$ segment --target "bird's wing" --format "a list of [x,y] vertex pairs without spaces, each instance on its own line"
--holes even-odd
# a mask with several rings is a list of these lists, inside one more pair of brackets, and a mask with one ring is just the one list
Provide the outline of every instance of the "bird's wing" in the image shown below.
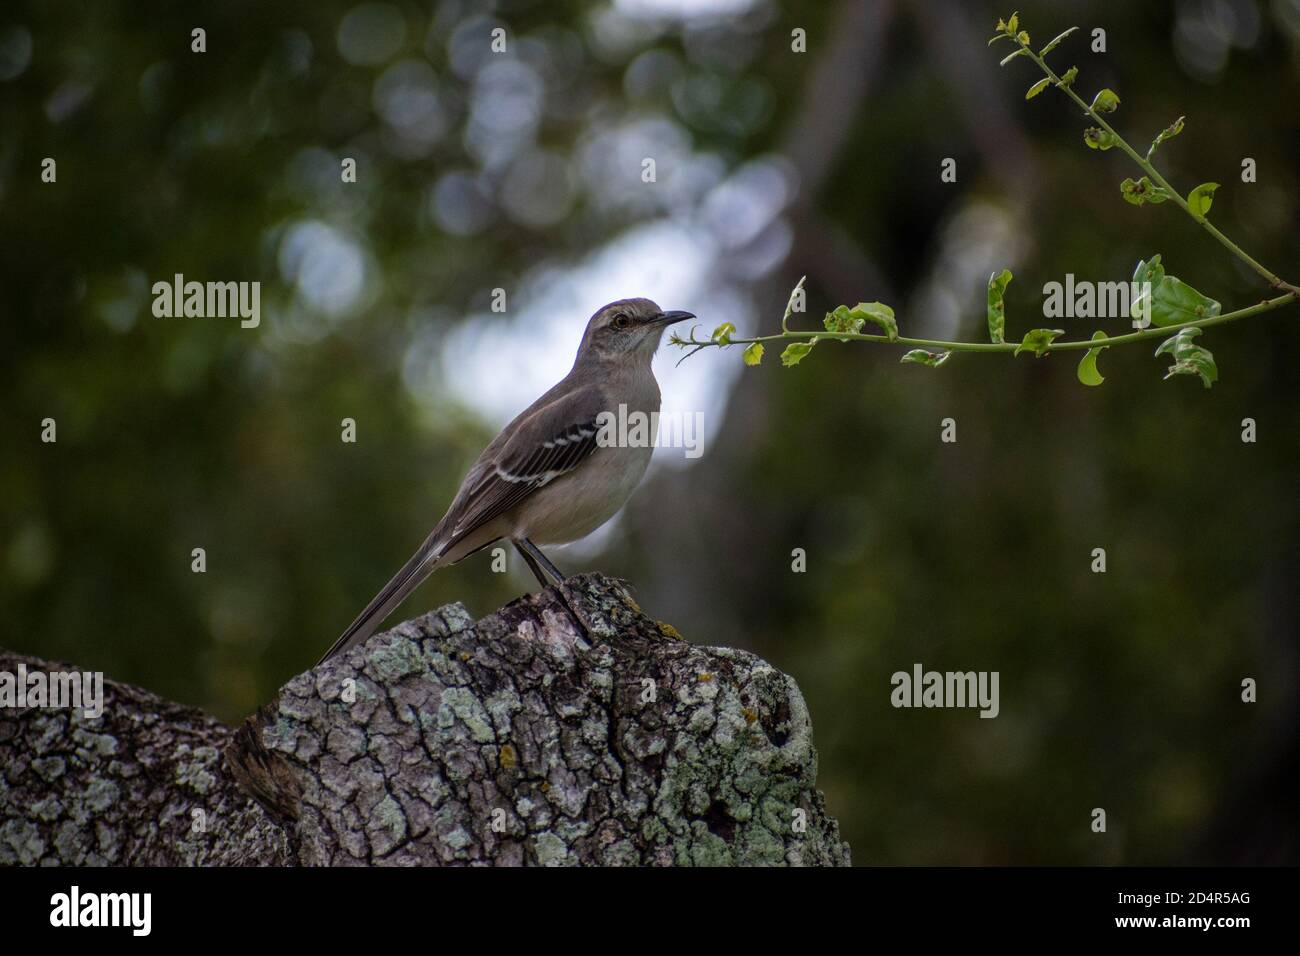
[[579,466],[597,448],[598,416],[608,408],[599,389],[588,386],[560,395],[552,401],[532,408],[511,425],[509,438],[496,450],[485,455],[472,471],[443,522],[444,551],[518,505],[534,492]]
[[519,504],[533,492],[575,468],[597,448],[598,416],[608,406],[595,386],[569,390],[561,383],[513,421],[473,465],[447,514],[419,548],[326,653],[320,663],[366,639],[399,604],[436,568],[438,559],[457,544]]

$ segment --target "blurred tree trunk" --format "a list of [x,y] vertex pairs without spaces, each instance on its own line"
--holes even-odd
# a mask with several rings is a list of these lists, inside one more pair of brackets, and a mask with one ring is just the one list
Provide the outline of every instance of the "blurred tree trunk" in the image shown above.
[[[646,618],[620,583],[585,574],[535,597],[522,598],[475,623],[458,604],[432,612],[294,679],[238,730],[127,685],[105,683],[104,716],[94,721],[67,710],[10,710],[0,725],[0,863],[127,864],[604,864],[736,864],[847,865],[850,855],[815,786],[816,758],[806,706],[793,681],[749,653],[688,645],[669,627]],[[0,669],[68,669],[1,651]]]

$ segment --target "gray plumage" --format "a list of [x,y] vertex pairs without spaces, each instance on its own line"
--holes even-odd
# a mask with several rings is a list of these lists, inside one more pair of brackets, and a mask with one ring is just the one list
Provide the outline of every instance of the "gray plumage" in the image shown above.
[[621,407],[648,415],[659,410],[660,394],[650,365],[665,326],[694,316],[686,312],[663,312],[652,300],[639,298],[615,301],[597,311],[589,320],[572,370],[503,429],[471,466],[446,514],[402,568],[374,598],[322,658],[322,662],[371,636],[384,619],[430,574],[504,538],[511,539],[542,584],[559,575],[535,545],[568,543],[585,536],[616,514],[641,480],[654,449],[597,443],[602,412],[618,415]]

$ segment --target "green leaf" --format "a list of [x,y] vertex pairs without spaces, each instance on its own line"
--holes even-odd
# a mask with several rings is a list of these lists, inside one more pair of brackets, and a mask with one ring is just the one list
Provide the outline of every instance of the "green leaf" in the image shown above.
[[1152,320],[1155,325],[1162,327],[1188,321],[1216,316],[1221,313],[1221,304],[1217,301],[1205,296],[1178,278],[1171,276],[1166,276],[1154,294],[1152,313]]
[[1023,351],[1032,351],[1039,359],[1046,353],[1053,339],[1065,333],[1062,329],[1035,329],[1026,333],[1020,345],[1016,349],[1013,355],[1018,356]]
[[1090,148],[1103,150],[1107,150],[1116,145],[1117,141],[1116,137],[1109,132],[1100,128],[1092,127],[1085,130],[1084,137],[1084,141]]
[[1198,185],[1189,195],[1187,201],[1194,215],[1203,218],[1208,214],[1212,205],[1213,196],[1220,184],[1211,182]]
[[1121,190],[1124,200],[1139,206],[1147,202],[1155,204],[1161,203],[1170,198],[1171,194],[1164,188],[1152,183],[1148,176],[1144,175],[1137,182],[1127,177],[1121,184]]
[[[1089,349],[1081,360],[1077,369],[1077,376],[1080,382],[1087,386],[1100,386],[1104,381],[1104,377],[1100,373],[1097,367],[1097,359],[1101,351],[1110,346],[1100,346]],[[1098,331],[1093,334],[1092,339],[1107,338],[1105,331]]]
[[863,315],[867,320],[879,326],[887,337],[892,341],[898,339],[898,329],[894,311],[891,307],[880,302],[860,303],[854,307],[854,313]]
[[1013,12],[1006,25],[1007,32],[1011,34],[1016,34],[1019,26],[1018,12]]
[[1114,112],[1118,107],[1120,103],[1120,99],[1114,91],[1108,88],[1104,88],[1096,94],[1089,109],[1096,113],[1105,113]]
[[987,303],[987,321],[991,342],[999,344],[1004,342],[1005,320],[1005,313],[1004,294],[1013,276],[1009,269],[1005,269],[1000,273],[993,273],[988,280]]
[[1207,389],[1217,380],[1217,367],[1212,354],[1204,348],[1195,344],[1193,340],[1202,330],[1196,327],[1181,329],[1176,335],[1164,341],[1157,349],[1154,355],[1169,354],[1174,362],[1165,375],[1165,379],[1181,374],[1198,375]]
[[1149,304],[1151,321],[1158,328],[1215,316],[1221,313],[1221,303],[1205,296],[1180,279],[1166,274],[1159,253],[1147,261],[1139,261],[1133,275],[1133,282],[1139,285],[1139,291],[1131,306],[1131,318],[1140,318]]
[[824,320],[824,327],[828,332],[837,333],[858,333],[866,322],[865,316],[858,315],[846,305],[840,305],[834,311],[826,313]]
[[1044,78],[1031,86],[1026,93],[1025,98],[1027,100],[1031,99],[1044,90],[1051,82],[1050,78]]
[[870,322],[880,327],[886,336],[892,341],[898,337],[897,325],[892,308],[880,302],[860,303],[852,307],[841,305],[824,317],[824,326],[829,333],[860,333],[865,323]]
[[924,349],[914,349],[909,351],[901,358],[900,363],[913,363],[920,364],[930,367],[938,367],[944,364],[952,355],[952,351],[930,352]]
[[1149,161],[1159,145],[1165,141],[1178,135],[1183,131],[1185,116],[1180,116],[1173,123],[1160,133],[1152,143],[1146,155]]
[[1059,34],[1039,51],[1039,56],[1044,57],[1061,43],[1066,38],[1072,33],[1076,31],[1079,27],[1075,26],[1068,29]]
[[743,355],[744,364],[748,366],[758,366],[761,362],[765,351],[763,343],[755,342],[745,348]]
[[1014,52],[1003,58],[1000,62],[999,66],[1004,66],[1013,59],[1018,56],[1029,53],[1026,47],[1020,46]]
[[1025,31],[1020,31],[1016,37],[1017,40],[1022,46],[1027,47],[1030,45],[1031,41],[1030,35]]
[[799,364],[812,350],[817,341],[815,337],[807,342],[795,342],[787,346],[780,356],[783,366],[790,367]]
[[1140,319],[1149,307],[1154,321],[1153,301],[1155,292],[1163,281],[1165,273],[1160,254],[1156,254],[1149,260],[1139,260],[1132,277],[1132,282],[1137,289],[1130,307],[1130,319]]
[[1150,282],[1153,289],[1163,280],[1165,273],[1160,254],[1155,254],[1148,260],[1139,260],[1134,272],[1132,281],[1136,283]]
[[730,344],[731,335],[736,331],[735,325],[730,322],[725,322],[717,327],[711,334],[711,340],[723,346]]
[[1061,88],[1067,88],[1071,87],[1078,74],[1078,70],[1077,66],[1072,66],[1061,76],[1057,86]]

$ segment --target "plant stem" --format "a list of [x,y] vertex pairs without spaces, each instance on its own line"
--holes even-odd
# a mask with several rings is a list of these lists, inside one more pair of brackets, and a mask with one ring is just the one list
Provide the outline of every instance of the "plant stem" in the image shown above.
[[[1080,350],[1126,344],[1174,335],[1181,329],[1192,327],[1206,327],[1235,321],[1270,311],[1295,301],[1295,295],[1288,293],[1233,312],[1161,327],[1154,326],[1132,333],[1093,339],[1052,342],[1044,352]],[[960,342],[904,337],[892,339],[884,335],[860,333],[844,333],[820,331],[784,331],[777,334],[752,338],[731,338],[729,344],[746,344],[817,339],[841,341],[863,341],[910,347],[931,348],[960,352],[1014,352],[1020,345],[1013,342],[997,343]],[[718,341],[684,340],[682,344],[700,347],[719,346]]]
[[1021,44],[1027,56],[1033,60],[1058,89],[1062,90],[1095,122],[1113,138],[1115,142],[1154,182],[1165,190],[1173,201],[1239,259],[1264,278],[1273,288],[1300,296],[1300,289],[1284,281],[1257,261],[1224,234],[1205,217],[1194,212],[1180,192],[1173,187],[1169,183],[1147,158],[1137,153],[1119,133],[1069,86],[1061,84],[1061,79],[1044,60],[1026,44]]
[[[1110,347],[1170,336],[1185,328],[1200,328],[1223,324],[1261,314],[1300,300],[1300,288],[1283,280],[1244,251],[1203,216],[1193,211],[1185,198],[1161,175],[1148,158],[1137,153],[1120,134],[1049,67],[1043,57],[1037,54],[1011,28],[1005,33],[1017,42],[1023,54],[1031,58],[1055,86],[1065,92],[1175,203],[1234,255],[1267,281],[1271,287],[1284,294],[1232,312],[1165,326],[1154,326],[1127,334],[1053,343],[1042,347],[1040,353]],[[993,343],[961,342],[905,337],[892,338],[879,334],[814,331],[790,331],[789,325],[796,299],[804,283],[802,277],[792,293],[782,318],[780,333],[752,338],[730,338],[727,344],[743,344],[824,339],[844,342],[860,341],[957,352],[1015,352],[1023,346],[1014,342]],[[713,340],[698,341],[693,334],[689,340],[673,339],[678,345],[695,347],[684,358],[707,346],[723,347],[723,343]]]

